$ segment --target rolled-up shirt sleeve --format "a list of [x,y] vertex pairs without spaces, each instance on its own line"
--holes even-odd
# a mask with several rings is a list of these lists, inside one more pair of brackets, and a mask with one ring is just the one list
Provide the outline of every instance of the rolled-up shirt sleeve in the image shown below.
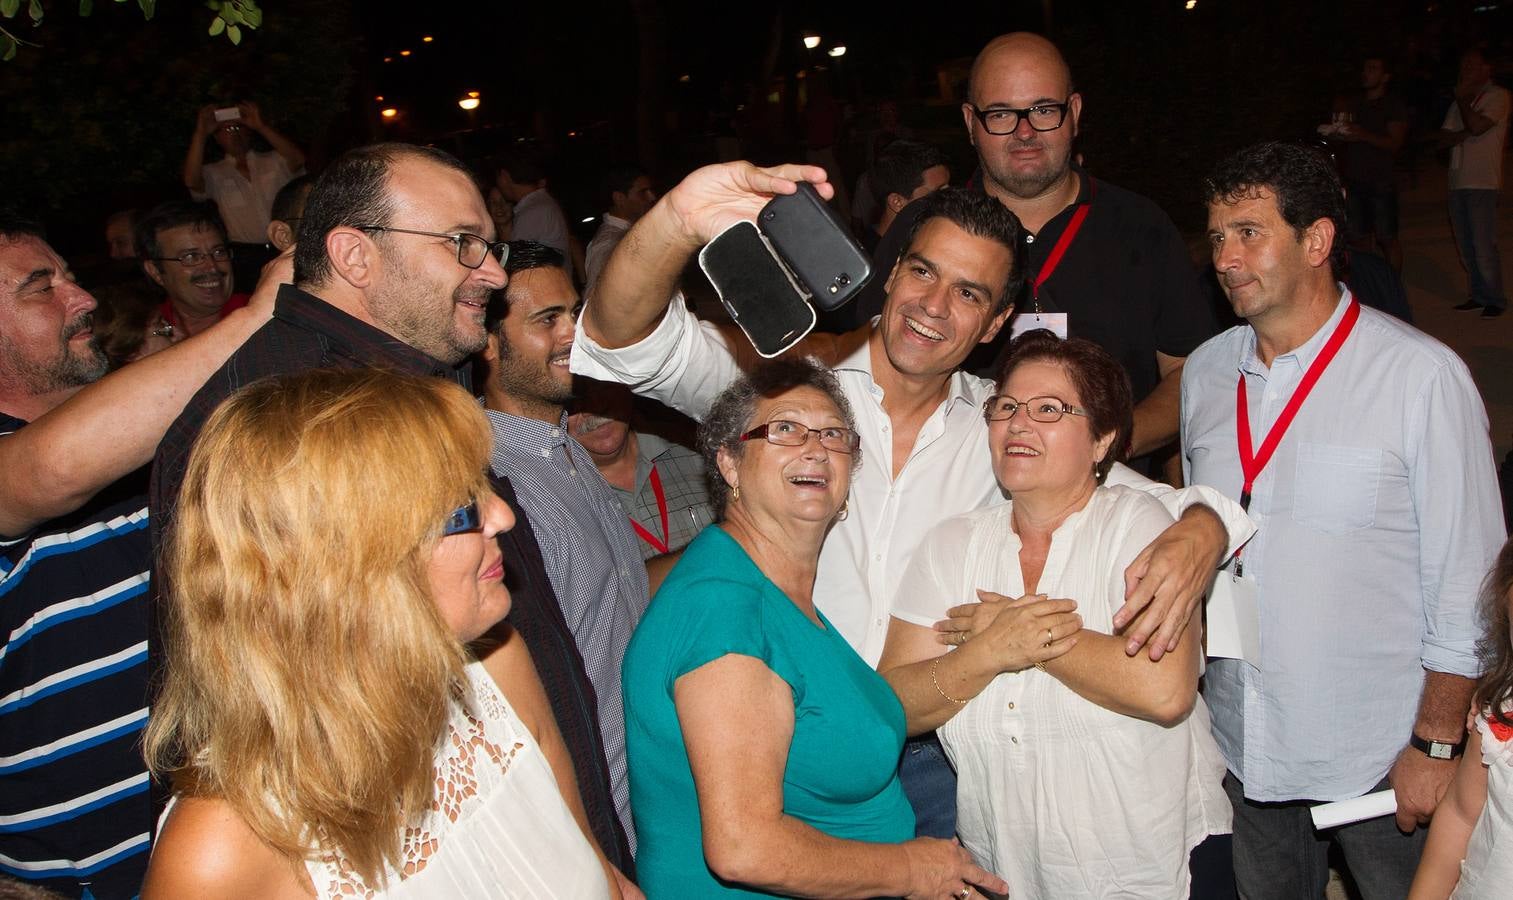
[[698,320],[687,307],[680,292],[675,296],[655,329],[639,342],[617,349],[605,348],[586,334],[581,317],[577,325],[570,363],[571,372],[595,379],[625,384],[638,394],[652,398],[700,421],[717,395],[741,374],[727,341],[716,325]]
[[1483,629],[1478,609],[1479,591],[1505,537],[1487,416],[1479,394],[1464,363],[1453,357],[1446,359],[1426,385],[1408,413],[1409,446],[1417,449],[1408,463],[1412,500],[1417,517],[1420,546],[1419,565],[1425,622],[1421,664],[1428,670],[1470,677],[1480,674],[1474,647]]

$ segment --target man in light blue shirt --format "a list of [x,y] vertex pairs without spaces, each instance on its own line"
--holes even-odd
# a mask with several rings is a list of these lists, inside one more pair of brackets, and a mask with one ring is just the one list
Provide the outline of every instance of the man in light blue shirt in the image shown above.
[[[1330,839],[1337,841],[1366,900],[1406,896],[1429,819],[1456,766],[1476,673],[1477,591],[1504,537],[1485,409],[1464,363],[1444,345],[1397,320],[1360,305],[1335,279],[1345,220],[1339,181],[1327,162],[1301,146],[1273,143],[1251,147],[1226,160],[1208,183],[1209,232],[1217,274],[1236,314],[1248,321],[1208,341],[1189,357],[1182,378],[1182,448],[1189,483],[1210,485],[1248,504],[1258,533],[1218,577],[1236,591],[1254,590],[1260,615],[1260,660],[1216,659],[1206,671],[1205,695],[1230,774],[1225,783],[1235,809],[1234,858],[1239,892],[1245,899],[1323,897]],[[1316,834],[1307,818],[1310,802],[1349,798],[1391,786],[1397,791],[1397,815]]]

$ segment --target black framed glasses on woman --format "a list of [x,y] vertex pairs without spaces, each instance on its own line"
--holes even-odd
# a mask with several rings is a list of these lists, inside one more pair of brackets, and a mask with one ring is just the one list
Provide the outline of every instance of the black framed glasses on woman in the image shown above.
[[456,243],[458,263],[470,269],[476,269],[481,267],[491,252],[502,266],[508,261],[509,247],[507,240],[491,242],[481,236],[466,232],[442,233],[376,225],[359,225],[354,227],[362,231],[396,233],[425,236],[446,239]]
[[847,454],[854,453],[859,446],[860,437],[853,429],[837,426],[816,429],[788,420],[774,420],[740,435],[741,442],[764,437],[771,444],[782,446],[801,446],[806,444],[811,433],[817,435],[821,446],[830,451]]
[[1056,130],[1063,125],[1070,102],[1038,104],[1027,108],[1011,108],[1004,106],[991,106],[985,110],[969,104],[971,110],[987,132],[994,135],[1008,135],[1013,133],[1023,118],[1035,132],[1046,132]]
[[1007,395],[993,395],[985,402],[983,408],[985,419],[990,422],[1009,421],[1022,407],[1030,420],[1042,423],[1053,423],[1059,421],[1066,414],[1081,416],[1087,416],[1087,410],[1073,406],[1056,397],[1044,396],[1021,401]]

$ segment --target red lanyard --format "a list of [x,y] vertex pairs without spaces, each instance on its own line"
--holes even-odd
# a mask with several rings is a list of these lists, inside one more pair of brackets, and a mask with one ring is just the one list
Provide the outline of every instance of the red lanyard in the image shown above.
[[657,468],[654,464],[651,470],[650,481],[658,507],[662,532],[662,539],[658,540],[656,536],[632,518],[631,523],[633,528],[639,536],[661,554],[668,554],[670,538],[668,519],[668,511],[662,485]]
[[1069,223],[1053,247],[1045,262],[1032,282],[1032,296],[1035,312],[1039,312],[1038,291],[1042,284],[1050,278],[1073,241],[1088,215],[1095,190],[1094,183],[1089,175],[1088,180],[1089,197],[1087,201],[1079,204]]
[[[1236,388],[1237,406],[1236,414],[1238,448],[1243,477],[1240,506],[1248,511],[1254,483],[1271,458],[1281,439],[1294,420],[1298,411],[1353,329],[1360,312],[1360,302],[1353,298],[1333,332],[1303,376],[1290,398],[1266,435],[1258,453],[1254,452],[1248,411],[1246,378],[1242,372]],[[1244,573],[1237,562],[1236,575]]]

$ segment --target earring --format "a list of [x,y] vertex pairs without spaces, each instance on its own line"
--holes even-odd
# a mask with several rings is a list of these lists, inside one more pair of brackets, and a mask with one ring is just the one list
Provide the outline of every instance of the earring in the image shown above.
[[837,521],[842,521],[846,520],[849,514],[849,497],[848,497],[838,512],[835,517]]
[[731,485],[731,502],[739,502],[740,494],[739,484]]

